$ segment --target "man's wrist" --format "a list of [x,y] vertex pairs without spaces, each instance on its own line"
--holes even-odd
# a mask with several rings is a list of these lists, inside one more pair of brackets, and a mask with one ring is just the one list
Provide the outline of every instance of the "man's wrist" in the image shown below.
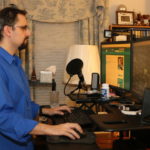
[[50,105],[41,105],[39,109],[39,115],[44,115],[43,112],[43,108],[51,108]]

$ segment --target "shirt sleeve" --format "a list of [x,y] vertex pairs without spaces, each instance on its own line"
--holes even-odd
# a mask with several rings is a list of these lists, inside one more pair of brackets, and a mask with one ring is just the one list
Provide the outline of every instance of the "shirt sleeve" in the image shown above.
[[13,101],[10,95],[5,82],[0,76],[0,134],[10,138],[19,142],[27,142],[31,137],[29,134],[29,133],[38,123],[39,122],[29,119],[25,118],[20,114],[16,112],[12,102]]
[[33,118],[35,118],[39,113],[40,106],[32,101],[31,100],[32,113]]

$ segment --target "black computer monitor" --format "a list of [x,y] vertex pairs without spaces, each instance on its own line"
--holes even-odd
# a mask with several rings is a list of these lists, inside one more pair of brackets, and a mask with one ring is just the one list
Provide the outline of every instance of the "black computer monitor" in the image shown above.
[[144,91],[146,88],[150,88],[150,41],[142,41],[144,42],[140,42],[134,43],[133,55],[132,66],[132,74],[131,87],[131,91],[138,99],[142,101],[144,97]]
[[130,45],[122,44],[106,44],[102,45],[101,54],[102,82],[106,82],[111,85],[112,88],[118,91],[119,91],[120,95],[126,93],[124,92],[129,92],[142,103],[144,96],[144,89],[146,88],[150,88],[150,40],[148,41],[143,41],[135,42]]
[[122,43],[118,44],[114,43],[110,43],[106,44],[102,44],[101,53],[101,75],[102,75],[101,79],[102,83],[107,83],[110,85],[120,88],[128,90],[130,90],[130,83],[131,75],[130,77],[131,71],[131,43]]

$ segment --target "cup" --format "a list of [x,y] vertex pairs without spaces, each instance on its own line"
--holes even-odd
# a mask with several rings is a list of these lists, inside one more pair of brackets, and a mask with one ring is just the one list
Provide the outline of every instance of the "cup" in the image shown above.
[[51,91],[50,94],[50,105],[51,107],[55,107],[59,106],[59,92],[57,91]]

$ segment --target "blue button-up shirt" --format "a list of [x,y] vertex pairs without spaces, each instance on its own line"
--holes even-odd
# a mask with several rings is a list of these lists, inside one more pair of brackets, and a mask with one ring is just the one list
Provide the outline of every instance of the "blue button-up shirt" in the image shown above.
[[6,51],[2,48],[0,48],[0,149],[5,150],[32,150],[33,146],[31,141],[31,137],[28,133],[36,126],[38,122],[33,120],[33,118],[35,118],[38,113],[39,107],[40,106],[31,101],[29,88],[28,81],[24,72],[21,66],[21,61],[17,56],[13,56],[11,55]]

